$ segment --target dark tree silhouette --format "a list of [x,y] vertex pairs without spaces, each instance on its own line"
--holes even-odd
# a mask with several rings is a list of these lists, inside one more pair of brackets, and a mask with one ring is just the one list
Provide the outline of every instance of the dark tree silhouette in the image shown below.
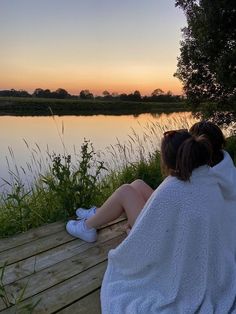
[[128,100],[128,95],[125,93],[123,93],[119,95],[119,97],[121,101],[125,101]]
[[134,90],[133,96],[133,100],[138,101],[140,101],[142,99],[141,94],[137,89],[135,92]]
[[33,97],[42,98],[54,98],[61,99],[70,98],[71,96],[65,89],[61,88],[57,89],[57,90],[52,92],[48,89],[36,88],[32,95]]
[[41,98],[45,97],[44,90],[41,88],[36,88],[33,93],[32,95],[33,97],[37,97]]
[[5,97],[31,97],[31,96],[27,91],[23,90],[18,90],[13,89],[9,90],[4,90],[0,91],[0,96]]
[[142,99],[140,92],[137,89],[135,92],[127,95],[128,94],[124,93],[120,94],[119,98],[121,99],[119,100],[126,101],[141,101]]
[[66,97],[70,96],[68,92],[64,89],[63,88],[59,88],[55,91],[56,97],[56,98],[63,99],[68,98]]
[[164,91],[162,89],[158,88],[154,90],[151,94],[153,96],[158,96],[164,94]]
[[102,92],[104,93],[102,93],[104,97],[110,96],[110,93],[106,90],[104,91]]
[[183,87],[187,97],[192,104],[196,107],[203,102],[209,101],[213,104],[207,106],[207,112],[216,117],[215,112],[219,110],[232,110],[235,115],[236,89],[236,0],[176,0],[176,6],[182,8],[187,18],[187,27],[182,29],[183,39],[181,43],[180,54],[177,71],[175,74],[183,83]]
[[81,90],[80,94],[80,98],[83,99],[93,99],[94,97],[92,93],[87,89],[85,90]]
[[36,88],[32,95],[33,97],[44,98],[52,98],[53,96],[53,95],[49,89],[45,89],[45,90],[41,88]]
[[102,96],[103,94],[103,99],[108,100],[112,100],[113,98],[112,94],[110,94],[106,89],[104,92],[103,90]]

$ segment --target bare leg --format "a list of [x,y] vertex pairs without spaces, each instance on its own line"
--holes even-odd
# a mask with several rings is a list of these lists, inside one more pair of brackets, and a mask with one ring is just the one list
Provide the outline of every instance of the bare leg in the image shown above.
[[86,225],[90,228],[96,228],[111,221],[120,217],[123,212],[125,212],[127,216],[128,220],[128,224],[132,227],[137,217],[141,211],[145,204],[147,200],[145,196],[136,189],[138,188],[134,188],[134,184],[124,184],[113,193],[101,207],[97,209],[97,211],[95,215],[86,220]]
[[136,189],[138,193],[140,193],[145,200],[146,201],[147,201],[153,192],[154,190],[147,184],[142,180],[140,179],[138,179],[134,181],[130,184],[134,189]]

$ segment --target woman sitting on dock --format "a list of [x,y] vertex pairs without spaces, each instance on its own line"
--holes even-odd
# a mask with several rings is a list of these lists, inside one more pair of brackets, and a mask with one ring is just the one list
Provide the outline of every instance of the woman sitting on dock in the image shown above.
[[[214,160],[215,151],[206,136],[197,136],[180,130],[166,132],[162,141],[161,154],[163,164],[169,175],[154,192],[147,187],[150,196],[145,205],[140,203],[140,210],[135,211],[137,203],[132,203],[132,198],[127,200],[129,193],[141,193],[131,191],[131,186],[126,185],[117,190],[99,210],[93,209],[89,212],[90,218],[86,218],[80,222],[68,222],[67,229],[70,233],[81,238],[81,229],[76,226],[84,226],[85,230],[93,230],[94,240],[96,239],[96,227],[109,221],[103,213],[113,212],[112,208],[120,208],[120,212],[125,211],[132,229],[128,237],[115,249],[109,252],[107,270],[103,281],[101,294],[102,310],[104,314],[121,313],[227,313],[233,313],[236,309],[236,195],[235,186],[232,185],[236,178],[233,163],[227,153],[221,152],[221,157]],[[133,204],[134,211],[126,211],[127,204]],[[81,208],[77,214],[85,214]],[[123,194],[122,189],[129,191]]]
[[161,313],[169,314],[198,313],[219,314],[236,312],[236,190],[235,186],[236,171],[232,161],[227,153],[222,154],[221,161],[212,168],[211,144],[204,136],[191,136],[188,132],[170,131],[165,134],[162,143],[162,161],[170,174],[153,193],[138,217],[128,237],[115,249],[110,251],[108,257],[108,265],[104,278],[101,291],[102,314],[125,313]]

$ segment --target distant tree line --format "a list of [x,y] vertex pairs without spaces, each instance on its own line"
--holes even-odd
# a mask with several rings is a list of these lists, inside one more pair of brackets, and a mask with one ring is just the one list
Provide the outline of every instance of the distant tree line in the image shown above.
[[0,90],[0,97],[18,97],[41,98],[67,99],[97,100],[105,100],[110,101],[114,100],[125,101],[138,101],[151,102],[155,101],[160,102],[176,102],[184,100],[182,95],[174,95],[171,91],[165,92],[159,88],[155,89],[150,96],[142,96],[140,92],[137,90],[132,93],[128,94],[124,93],[119,94],[117,93],[111,93],[105,89],[101,96],[95,96],[87,89],[79,91],[81,92],[77,95],[72,95],[68,93],[65,89],[59,87],[56,91],[51,91],[48,89],[36,88],[32,94],[31,94],[24,90],[17,90],[13,89],[7,90]]

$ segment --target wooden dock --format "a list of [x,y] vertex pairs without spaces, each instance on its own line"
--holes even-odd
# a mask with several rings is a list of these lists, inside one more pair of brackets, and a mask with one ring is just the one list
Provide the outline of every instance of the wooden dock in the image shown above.
[[125,237],[124,226],[125,221],[121,218],[108,225],[103,227],[99,231],[98,241],[94,243],[87,243],[79,239],[75,239],[65,232],[65,223],[58,222],[44,226],[10,238],[0,240],[0,265],[7,264],[4,274],[3,281],[8,296],[11,302],[23,293],[22,301],[19,304],[17,309],[13,306],[7,308],[2,299],[0,299],[0,314],[21,313],[26,314],[25,305],[32,305],[39,302],[32,313],[58,313],[63,314],[70,313],[97,314],[101,312],[100,307],[100,289],[102,280],[107,264],[107,255],[109,250],[116,247]]

